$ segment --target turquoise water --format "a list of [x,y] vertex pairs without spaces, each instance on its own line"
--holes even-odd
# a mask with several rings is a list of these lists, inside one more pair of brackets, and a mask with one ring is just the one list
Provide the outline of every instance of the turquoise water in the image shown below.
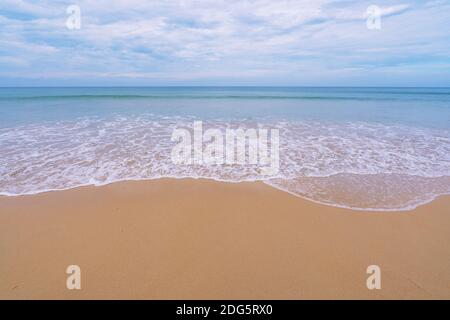
[[[2,153],[0,164],[0,194],[10,196],[65,189],[83,185],[99,185],[122,180],[153,179],[163,177],[201,177],[234,182],[260,180],[279,189],[322,203],[360,209],[383,210],[405,210],[430,201],[439,195],[450,193],[450,88],[304,88],[282,87],[170,87],[139,88],[0,88],[0,146]],[[266,127],[280,130],[280,171],[277,176],[261,177],[256,166],[175,166],[169,157],[173,144],[170,138],[174,129],[179,127],[192,128],[193,120],[203,120],[206,126],[222,129],[229,127],[240,128]]]
[[378,122],[385,124],[391,123],[440,128],[448,128],[450,121],[450,88],[332,88],[252,87],[164,87],[160,88],[131,87],[127,88],[0,88],[0,125],[4,126],[45,121],[59,121],[88,116],[137,115],[150,113],[171,116],[195,116],[205,118],[293,119],[303,120],[356,121]]

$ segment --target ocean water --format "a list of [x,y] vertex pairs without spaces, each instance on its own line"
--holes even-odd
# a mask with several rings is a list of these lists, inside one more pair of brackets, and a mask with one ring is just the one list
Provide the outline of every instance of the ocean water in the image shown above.
[[[413,208],[433,200],[437,196],[450,193],[450,88],[309,88],[269,87],[188,87],[140,88],[0,88],[0,196],[14,196],[66,189],[87,185],[99,185],[125,180],[155,179],[164,177],[183,178],[207,178],[230,182],[261,181],[280,190],[321,203],[354,209],[395,211]],[[280,170],[275,176],[262,176],[258,165],[177,165],[171,161],[171,152],[175,143],[170,139],[175,128],[192,128],[193,122],[202,120],[205,127],[217,128],[225,132],[226,128],[255,128],[278,129],[280,133]]]

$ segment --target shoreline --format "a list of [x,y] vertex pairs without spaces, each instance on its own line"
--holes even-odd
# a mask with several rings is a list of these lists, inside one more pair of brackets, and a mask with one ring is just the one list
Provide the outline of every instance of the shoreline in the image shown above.
[[323,201],[313,199],[303,195],[299,195],[287,189],[272,184],[267,180],[246,180],[238,181],[228,180],[206,177],[196,177],[184,176],[180,177],[162,176],[164,177],[129,179],[119,180],[98,184],[92,183],[82,184],[60,189],[50,189],[20,194],[10,194],[0,193],[0,200],[3,198],[36,196],[44,194],[63,192],[89,187],[103,187],[114,184],[123,183],[145,182],[149,181],[170,180],[178,181],[181,180],[204,181],[210,181],[218,183],[228,183],[232,184],[251,183],[260,183],[274,189],[288,194],[294,197],[314,203],[319,205],[359,212],[374,213],[374,212],[387,213],[396,213],[409,212],[415,210],[420,207],[430,204],[440,197],[450,197],[450,193],[443,193],[435,195],[429,200],[417,202],[417,204],[410,205],[404,208],[396,209],[358,208],[360,207],[353,208],[349,206],[332,203],[322,202]]
[[[0,196],[0,299],[117,299],[355,299],[450,299],[450,249],[447,245],[450,239],[449,196],[441,196],[432,202],[406,212],[370,212],[339,208],[312,202],[260,182],[229,183],[203,179],[158,179],[154,180],[117,182],[102,186],[88,186],[27,196]],[[73,264],[80,265],[82,272],[82,290],[67,291],[65,268]],[[382,271],[382,289],[371,291],[366,288],[366,267],[378,264]]]

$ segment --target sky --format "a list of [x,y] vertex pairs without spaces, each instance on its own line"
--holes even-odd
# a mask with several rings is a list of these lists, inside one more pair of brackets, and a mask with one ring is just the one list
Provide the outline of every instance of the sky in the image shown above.
[[[35,0],[0,0],[0,86],[133,86],[210,85],[315,86],[441,86],[450,87],[450,0],[411,1],[351,0],[169,0],[152,1],[134,0],[85,0],[59,1]],[[73,28],[73,12],[66,11],[73,4],[80,9],[80,28]]]

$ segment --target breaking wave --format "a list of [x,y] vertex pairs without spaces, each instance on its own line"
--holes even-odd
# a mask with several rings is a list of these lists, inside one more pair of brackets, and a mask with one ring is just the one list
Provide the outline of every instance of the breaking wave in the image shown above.
[[363,210],[406,210],[431,201],[437,196],[450,193],[450,130],[356,122],[333,123],[324,121],[276,121],[259,124],[243,121],[225,122],[220,119],[205,121],[205,127],[212,127],[224,130],[228,128],[253,128],[280,129],[280,170],[276,176],[262,177],[258,165],[175,165],[171,159],[171,150],[175,143],[170,140],[174,128],[192,128],[194,117],[135,116],[117,116],[109,119],[95,118],[85,118],[74,121],[20,125],[12,128],[0,128],[0,146],[2,153],[0,160],[0,195],[14,196],[66,189],[88,185],[102,185],[118,181],[165,178],[206,178],[229,182],[260,181],[286,192],[324,204]]

